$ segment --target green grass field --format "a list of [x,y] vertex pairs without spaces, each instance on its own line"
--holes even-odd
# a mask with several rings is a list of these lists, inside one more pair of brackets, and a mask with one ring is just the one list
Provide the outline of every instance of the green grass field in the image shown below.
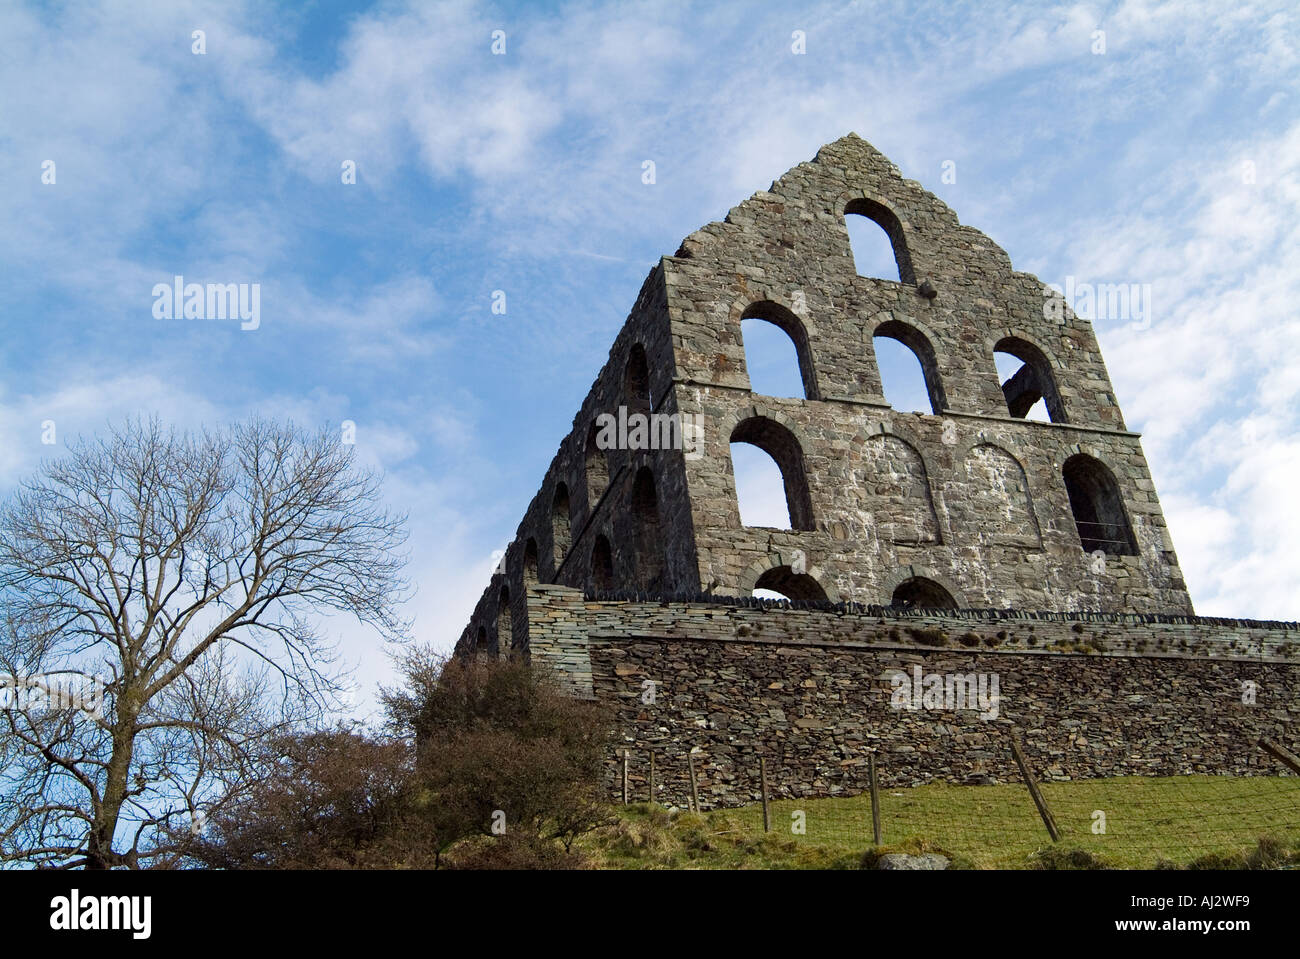
[[[1249,865],[1300,864],[1300,779],[1292,777],[1250,777],[1183,776],[1158,778],[1135,777],[1043,784],[1042,789],[1062,834],[1061,843],[1053,845],[1025,787],[1019,784],[975,786],[930,785],[881,791],[882,851],[941,851],[958,867],[988,869],[1101,865],[1113,868],[1244,868]],[[584,839],[580,846],[598,867],[615,868],[859,868],[873,846],[870,797],[864,794],[849,798],[782,800],[771,803],[772,832],[763,834],[761,804],[697,815],[644,804],[618,808],[618,822]],[[791,832],[801,813],[805,834]]]

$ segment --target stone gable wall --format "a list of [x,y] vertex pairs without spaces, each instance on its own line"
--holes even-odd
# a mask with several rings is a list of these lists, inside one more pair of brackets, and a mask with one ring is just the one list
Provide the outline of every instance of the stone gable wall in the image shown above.
[[[860,139],[848,135],[684,241],[678,255],[664,260],[681,410],[702,416],[706,431],[703,455],[685,464],[703,590],[748,595],[756,568],[781,564],[798,550],[819,571],[825,595],[866,603],[887,603],[900,571],[914,566],[950,590],[960,606],[1189,612],[1193,610],[1137,435],[1127,431],[1090,324],[1074,314],[1035,277],[1014,271],[1005,253]],[[730,454],[732,430],[754,416],[774,421],[793,434],[801,447],[814,522],[811,530],[774,530],[741,526]],[[746,370],[741,321],[756,303],[777,304],[803,332],[816,398],[779,398],[753,394]],[[1111,556],[1101,568],[1082,548],[1061,471],[1067,458],[1083,451],[1114,473],[1137,543],[1137,556]],[[929,342],[943,408],[927,414],[894,412],[882,396],[873,335],[884,328]],[[1013,336],[1043,354],[1065,411],[1065,422],[1044,423],[1011,417],[994,360],[994,345]],[[867,200],[896,216],[912,275],[899,281],[858,276],[845,226],[845,212]],[[896,451],[882,457],[878,445],[883,434]]]

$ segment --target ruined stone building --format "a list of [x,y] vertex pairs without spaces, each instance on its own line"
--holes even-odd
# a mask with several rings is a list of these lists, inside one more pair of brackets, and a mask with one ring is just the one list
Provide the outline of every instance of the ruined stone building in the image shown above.
[[[797,789],[834,792],[858,788],[863,748],[902,750],[892,768],[899,779],[957,778],[1002,764],[988,749],[923,767],[917,760],[964,723],[977,739],[990,729],[971,717],[921,717],[889,711],[890,668],[998,669],[1002,677],[1002,721],[1025,727],[1031,714],[1113,724],[1104,701],[1080,702],[1079,689],[1150,701],[1170,676],[1220,698],[1221,711],[1182,703],[1197,716],[1161,717],[1143,771],[1176,765],[1189,742],[1153,744],[1180,721],[1217,743],[1217,760],[1244,769],[1255,760],[1229,750],[1198,716],[1236,714],[1241,665],[1270,676],[1277,698],[1232,722],[1294,720],[1298,708],[1293,625],[1196,618],[1139,439],[1125,424],[1091,326],[1034,276],[1016,271],[1004,251],[852,133],[687,238],[653,269],[457,646],[461,655],[528,655],[557,667],[578,694],[606,699],[618,709],[627,744],[672,755],[695,745],[719,760],[755,750],[785,764]],[[745,527],[738,509],[731,446],[749,443],[770,455],[782,474],[790,529]],[[804,396],[777,398],[752,391],[740,324],[767,320],[795,344]],[[880,336],[899,341],[919,359],[932,412],[898,412],[885,401],[873,345]],[[874,220],[893,246],[896,277],[858,276],[845,224],[851,215]],[[1063,776],[1132,771],[1135,760],[1114,748],[1056,759]],[[603,415],[633,422],[639,413],[651,419],[650,435],[681,438],[680,444],[602,434]],[[745,799],[746,787],[720,773],[706,791],[718,801]],[[994,360],[997,353],[1012,354],[1023,365],[1003,383]],[[778,591],[789,603],[756,602],[755,589]],[[1056,742],[1050,729],[1028,741],[1041,750]],[[1025,417],[1041,399],[1051,422]]]

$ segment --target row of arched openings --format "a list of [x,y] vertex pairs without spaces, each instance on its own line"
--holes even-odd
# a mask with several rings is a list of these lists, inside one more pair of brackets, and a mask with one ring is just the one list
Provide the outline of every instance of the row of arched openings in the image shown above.
[[[583,460],[588,518],[594,515],[611,482],[610,451],[601,448],[599,442],[600,428],[594,416],[587,431]],[[647,355],[643,345],[635,342],[630,348],[624,370],[620,403],[627,408],[628,417],[634,414],[651,414],[654,408]],[[553,489],[551,514],[554,568],[560,569],[573,545],[571,501],[567,484],[559,480]],[[639,474],[634,484],[634,492],[639,489],[643,501],[647,498],[645,481]],[[616,408],[609,413],[616,415]]]
[[[817,529],[802,447],[790,428],[760,415],[738,423],[730,436],[732,463],[741,525],[797,530]],[[941,541],[924,462],[911,445],[890,434],[876,434],[863,447],[864,471],[859,484],[871,486],[885,511],[876,530],[893,543],[925,544]],[[1037,518],[1029,498],[1028,481],[1018,461],[999,447],[980,443],[967,458],[964,495],[978,519],[984,498],[990,499],[985,511],[999,514],[1002,528],[987,536],[981,531],[978,540],[985,545],[1038,545],[1041,541]],[[1083,550],[1117,555],[1137,555],[1137,544],[1115,476],[1103,462],[1080,452],[1067,459],[1062,468],[1062,479]]]
[[[752,392],[769,396],[820,399],[808,336],[801,320],[783,306],[770,301],[755,302],[742,313],[741,332]],[[925,334],[904,321],[888,320],[873,330],[873,345],[885,398],[896,411],[941,413],[949,408],[934,348]],[[993,358],[1008,412],[1012,417],[1048,422],[1068,422],[1049,358],[1039,347],[1020,337],[1008,335],[994,345]]]
[[[742,423],[732,441],[732,455],[743,525],[799,529],[813,528],[800,450],[792,437],[771,436],[771,429]],[[784,305],[762,300],[747,307],[741,315],[741,334],[752,391],[767,395],[820,399],[809,336],[803,322]],[[896,410],[941,413],[949,407],[933,343],[919,328],[899,320],[889,320],[875,327],[872,339],[885,398]],[[992,357],[1010,416],[1064,424],[1067,415],[1047,356],[1038,346],[1019,336],[1006,336],[994,344]],[[914,284],[915,277],[902,227],[893,211],[873,200],[858,198],[846,205],[845,221],[858,274]],[[1106,536],[1088,538],[1124,541],[1112,529]],[[1084,515],[1092,508],[1074,494]],[[1105,522],[1084,519],[1105,533]],[[1080,486],[1073,478],[1067,477],[1067,487]]]
[[[772,302],[753,303],[742,315],[741,326],[747,366],[753,391],[773,396],[798,396],[809,399],[819,399],[807,333],[801,321],[790,311]],[[903,322],[890,320],[873,330],[873,344],[885,398],[896,410],[941,413],[947,406],[933,347],[921,331]],[[902,224],[892,210],[875,200],[856,197],[845,206],[844,220],[855,269],[860,276],[915,284],[916,278]],[[1035,345],[1017,337],[1007,337],[995,345],[993,360],[1011,416],[1060,423],[1067,419],[1047,357]],[[794,363],[788,361],[793,348]]]
[[[664,572],[664,554],[658,493],[653,472],[649,466],[642,466],[636,473],[631,484],[628,505],[628,520],[632,529],[630,562],[634,572],[633,585],[642,590],[654,590],[661,585]],[[557,572],[573,548],[567,487],[562,483],[558,483],[552,505],[552,524],[555,547],[555,567]],[[609,539],[604,533],[597,533],[593,540],[590,568],[593,586],[598,590],[615,589],[614,554]],[[525,555],[525,579],[537,582],[535,540],[529,539]],[[599,495],[603,495],[608,479],[606,474],[596,481],[603,483]],[[592,474],[588,473],[588,482],[592,483]]]
[[[816,578],[806,572],[795,572],[790,565],[779,565],[764,571],[755,583],[753,595],[760,598],[806,601],[827,601],[827,594]],[[897,585],[888,598],[887,605],[903,608],[957,609],[958,604],[950,592],[934,580],[920,576],[912,576]]]

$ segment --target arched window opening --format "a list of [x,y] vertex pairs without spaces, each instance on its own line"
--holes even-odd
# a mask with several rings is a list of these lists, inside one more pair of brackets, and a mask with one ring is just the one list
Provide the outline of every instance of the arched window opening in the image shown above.
[[507,654],[514,646],[509,589],[503,587],[499,599],[497,625],[497,654],[499,658],[505,658]]
[[827,601],[827,595],[817,580],[807,573],[795,573],[789,565],[783,565],[766,570],[756,582],[753,592],[754,597],[798,600]]
[[776,495],[751,492],[756,487],[760,491],[765,488],[761,485],[763,460],[737,450],[737,444],[748,444],[767,454],[779,470],[788,520],[786,525],[776,527],[810,531],[815,528],[810,494],[802,450],[795,436],[786,428],[773,420],[759,416],[745,420],[735,427],[730,438],[733,470],[736,479],[739,508],[743,487],[746,500],[753,504],[741,514],[742,525],[753,525],[749,520],[765,521],[779,517]]
[[523,561],[523,580],[526,585],[538,583],[538,548],[535,539],[529,538],[525,545]]
[[557,572],[567,555],[571,545],[570,506],[567,486],[562,482],[556,485],[553,498],[552,515],[552,530],[554,561]]
[[891,606],[906,608],[919,608],[957,609],[956,601],[942,585],[923,577],[911,577],[898,585],[892,593]]
[[845,208],[845,220],[857,273],[863,277],[893,280],[911,284],[915,283],[915,277],[900,221],[891,210],[879,203],[865,198],[859,198],[850,202]]
[[635,568],[638,585],[642,590],[653,591],[662,587],[663,559],[659,512],[654,477],[649,467],[641,467],[634,480],[631,502],[633,518],[636,526],[635,551]]
[[900,411],[929,412],[940,415],[947,407],[935,352],[928,339],[918,329],[900,321],[892,320],[881,324],[874,330],[873,343],[885,398],[893,408]]
[[488,656],[490,652],[486,627],[480,626],[478,630],[475,642],[474,653],[477,656]]
[[596,537],[593,547],[591,559],[591,585],[593,590],[598,593],[606,593],[614,591],[614,575],[612,549],[609,540],[603,533]]
[[1099,461],[1084,454],[1076,454],[1068,459],[1063,466],[1063,476],[1081,544],[1085,552],[1091,553],[1099,550],[1112,555],[1138,555],[1137,544],[1123,504],[1118,485],[1111,471]]
[[1016,337],[1006,337],[994,345],[994,359],[1010,416],[1036,421],[1060,423],[1066,422],[1064,407],[1053,375],[1050,362],[1042,351],[1031,343]]
[[792,529],[781,468],[771,456],[753,445],[736,443],[730,446],[741,526],[783,529]]
[[600,430],[593,420],[588,433],[585,454],[585,469],[587,489],[587,506],[589,513],[594,513],[609,484],[610,471],[607,451],[600,449],[597,441]]
[[645,349],[639,344],[634,344],[630,350],[624,378],[624,401],[629,413],[649,413],[653,408],[650,390],[649,370]]
[[[750,305],[742,314],[741,327],[746,366],[752,391],[770,396],[818,399],[808,337],[803,322],[785,307],[770,301],[761,301]],[[793,364],[789,350],[794,347]]]

